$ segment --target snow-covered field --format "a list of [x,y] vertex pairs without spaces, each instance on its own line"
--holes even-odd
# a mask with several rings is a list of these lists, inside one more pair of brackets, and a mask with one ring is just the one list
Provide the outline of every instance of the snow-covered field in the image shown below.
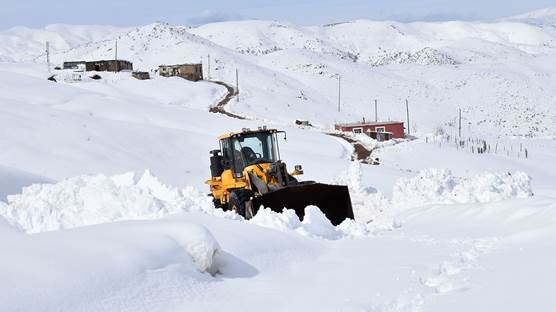
[[[216,311],[227,310],[270,311],[555,311],[554,284],[556,277],[556,122],[556,12],[549,9],[490,22],[398,23],[361,20],[332,25],[307,27],[268,21],[224,22],[191,28],[160,23],[137,27],[51,25],[41,30],[18,27],[0,32],[0,291],[0,310],[16,311],[110,311]],[[209,177],[208,151],[218,146],[215,136],[229,131],[264,125],[288,130],[288,140],[280,142],[282,158],[290,165],[303,164],[306,180],[348,184],[356,218],[333,227],[316,207],[308,207],[303,221],[291,211],[276,213],[265,208],[250,221],[213,207],[204,181]],[[203,62],[206,79],[210,54],[210,78],[234,84],[236,68],[239,72],[240,96],[225,108],[249,119],[241,120],[209,112],[209,108],[226,96],[226,88],[209,81],[191,82],[183,79],[158,77],[140,82],[127,73],[100,73],[102,80],[69,81],[70,71],[52,71],[58,82],[48,81],[43,42],[50,41],[54,66],[66,60],[112,58],[116,38],[120,57],[132,61],[136,69],[151,71],[161,64]],[[381,160],[377,167],[351,161],[352,147],[340,139],[323,134],[335,121],[374,119],[373,99],[379,100],[379,118],[405,120],[405,98],[410,102],[412,139],[380,144],[364,137],[357,138]],[[464,145],[455,143],[458,107],[462,109]],[[342,108],[337,112],[337,74],[342,76]],[[315,128],[296,128],[295,119],[309,119]],[[488,153],[477,154],[477,145],[488,145]]]

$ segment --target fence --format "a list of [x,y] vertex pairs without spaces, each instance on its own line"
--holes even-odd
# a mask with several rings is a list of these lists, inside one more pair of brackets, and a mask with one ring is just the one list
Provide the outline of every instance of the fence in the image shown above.
[[457,150],[479,155],[484,154],[491,154],[504,155],[508,157],[515,157],[519,159],[530,159],[530,154],[528,150],[521,141],[519,144],[510,144],[498,141],[492,142],[485,139],[474,137],[476,138],[460,138],[446,134],[443,134],[432,137],[426,137],[424,141],[428,144],[437,144],[439,148],[448,147],[453,147]]

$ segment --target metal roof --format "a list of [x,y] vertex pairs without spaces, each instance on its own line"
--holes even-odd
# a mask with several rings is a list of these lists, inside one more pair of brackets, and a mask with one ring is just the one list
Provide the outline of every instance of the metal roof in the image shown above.
[[263,128],[253,129],[245,128],[240,131],[236,131],[224,134],[219,136],[218,139],[220,140],[224,139],[238,135],[245,134],[250,134],[267,132],[268,133],[275,133],[279,131],[276,129],[271,129]]
[[377,122],[366,122],[348,123],[344,123],[336,124],[336,126],[347,127],[355,127],[374,126],[392,125],[397,124],[403,124],[403,122],[399,121],[381,121]]

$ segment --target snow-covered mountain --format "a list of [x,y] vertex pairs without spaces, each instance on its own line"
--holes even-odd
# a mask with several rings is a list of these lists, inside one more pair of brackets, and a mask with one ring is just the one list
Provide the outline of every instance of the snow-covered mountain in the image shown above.
[[556,28],[556,7],[547,8],[526,13],[507,18],[501,20],[507,20],[511,21],[522,22],[534,25],[542,26],[549,29],[552,28]]
[[26,27],[16,27],[6,30],[0,32],[0,41],[3,45],[0,49],[0,59],[16,61],[42,61],[38,59],[45,54],[46,46],[46,42],[49,42],[51,50],[66,50],[92,42],[111,39],[119,32],[125,32],[126,29],[108,26],[83,26],[59,24],[53,24],[41,29],[34,29]]
[[[308,119],[317,124],[328,126],[335,122],[374,117],[368,104],[376,99],[380,102],[380,117],[388,119],[405,119],[405,98],[411,102],[415,130],[428,132],[452,123],[458,108],[463,108],[468,129],[498,135],[556,135],[556,116],[552,108],[556,97],[554,84],[556,49],[556,33],[549,26],[525,22],[519,17],[496,22],[460,22],[416,23],[380,22],[361,20],[331,25],[307,27],[268,21],[249,21],[214,23],[193,28],[157,23],[130,29],[89,26],[50,26],[42,30],[16,28],[0,33],[1,38],[11,38],[0,49],[0,57],[5,60],[44,62],[44,40],[53,41],[52,59],[56,64],[68,60],[114,58],[115,40],[118,40],[118,57],[131,60],[137,69],[148,70],[167,63],[204,62],[211,56],[211,78],[234,82],[236,67],[239,71],[245,101],[233,105],[232,109],[263,119],[276,119],[278,110],[280,122],[290,123],[295,119]],[[342,112],[337,112],[337,74],[343,78]],[[529,14],[548,21],[552,10]]]

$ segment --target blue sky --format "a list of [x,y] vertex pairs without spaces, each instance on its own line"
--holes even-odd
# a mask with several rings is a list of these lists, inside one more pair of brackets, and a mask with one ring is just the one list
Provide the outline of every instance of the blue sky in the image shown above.
[[323,0],[283,0],[279,1],[263,0],[258,1],[238,0],[200,0],[196,1],[182,0],[89,0],[85,1],[51,0],[0,0],[0,30],[16,26],[41,27],[48,24],[58,23],[79,24],[104,24],[120,26],[142,25],[156,21],[163,21],[175,24],[198,24],[217,21],[245,19],[267,19],[287,21],[299,24],[323,24],[361,18],[382,20],[386,19],[404,21],[426,20],[431,21],[460,19],[467,20],[485,20],[508,16],[556,5],[556,0],[466,0],[462,1],[444,0]]

